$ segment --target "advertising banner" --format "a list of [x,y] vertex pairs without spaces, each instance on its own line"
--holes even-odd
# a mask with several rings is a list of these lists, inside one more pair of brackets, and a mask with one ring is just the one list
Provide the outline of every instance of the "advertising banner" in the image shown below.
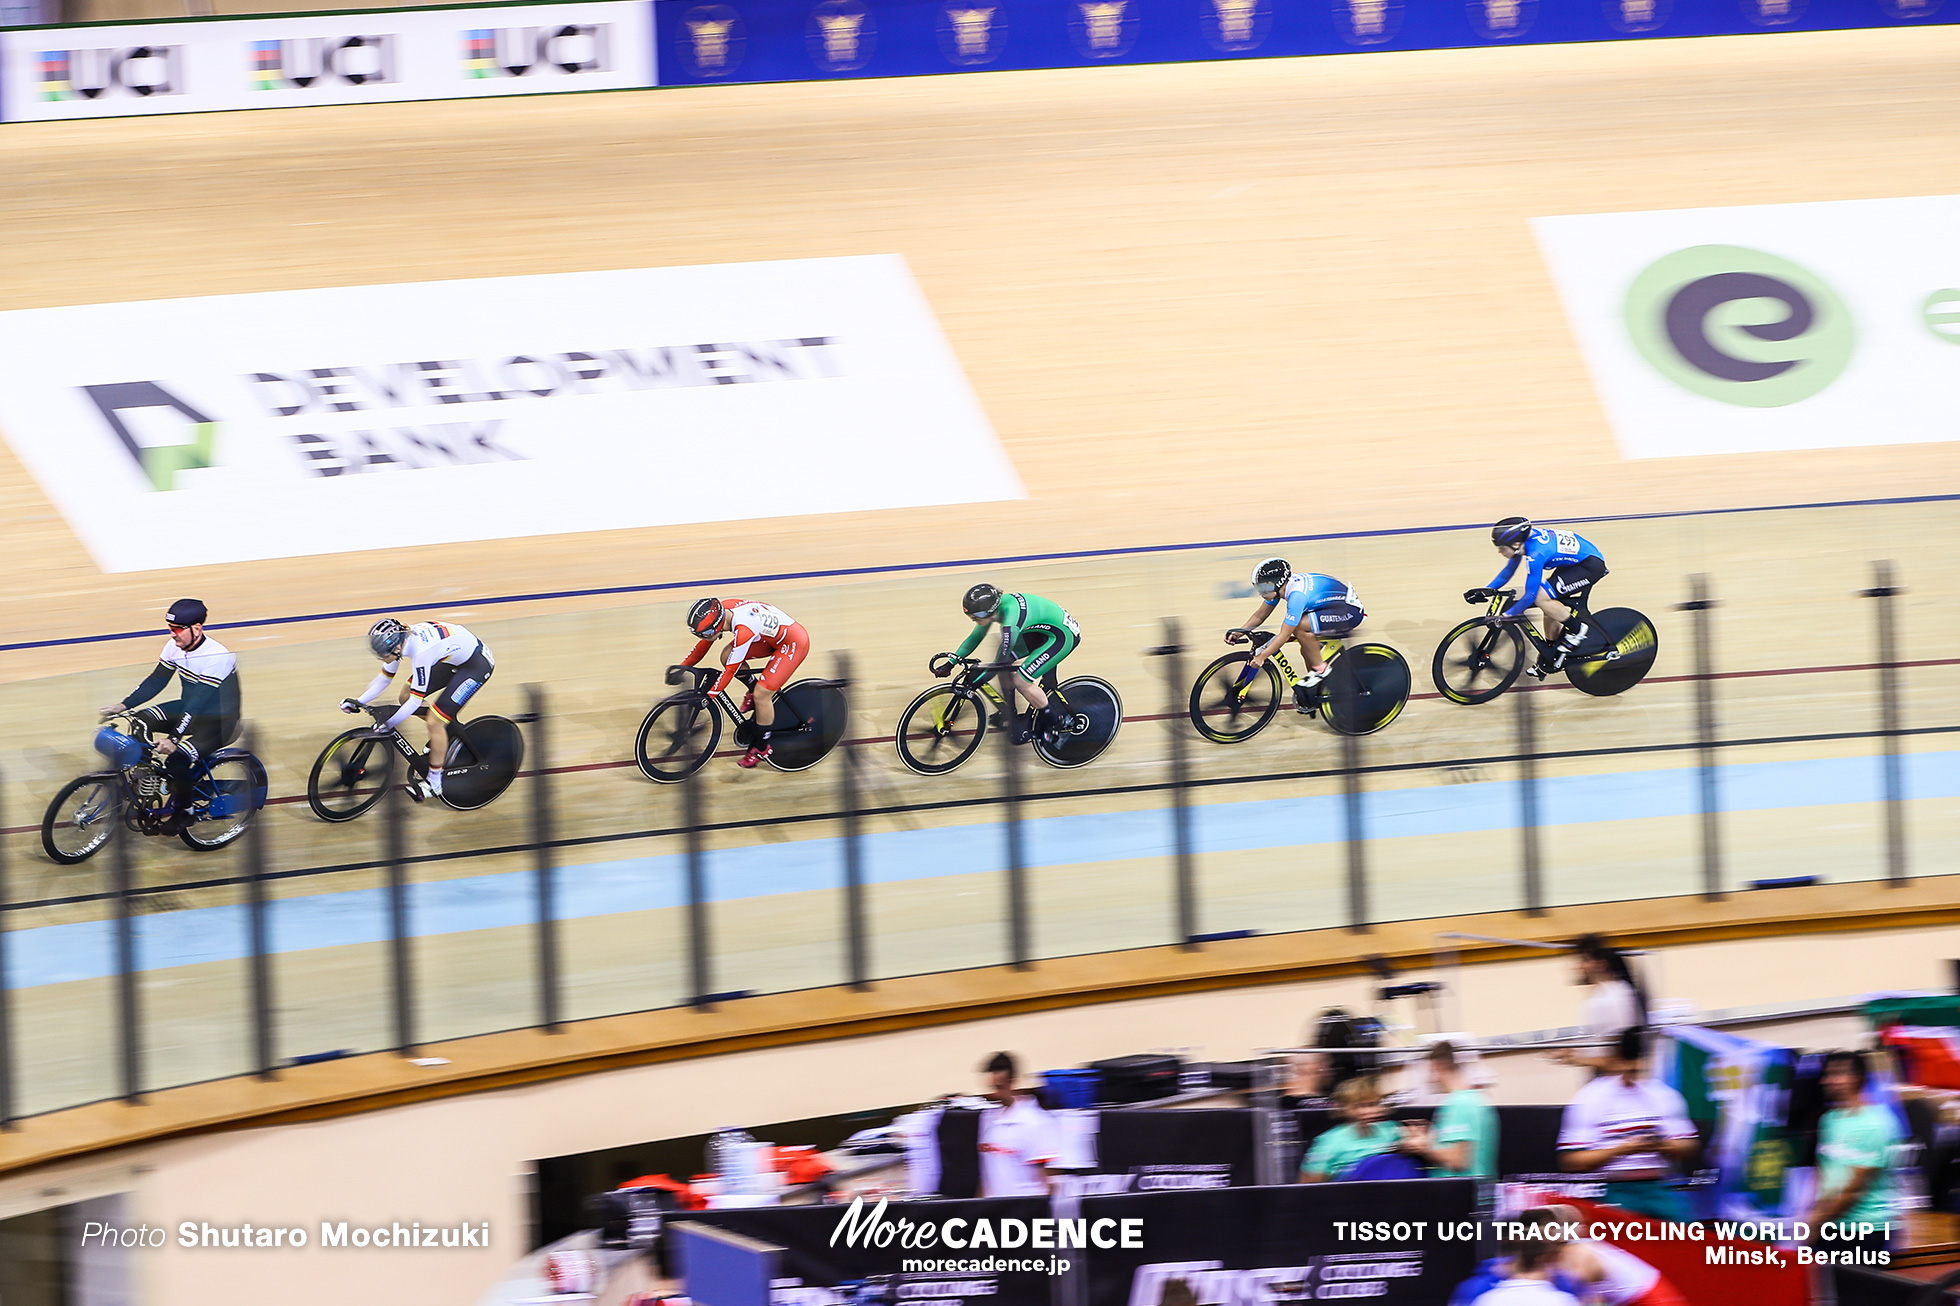
[[1079,1180],[1084,1194],[1175,1191],[1251,1185],[1256,1181],[1253,1113],[1250,1109],[1103,1110],[1097,1113],[1096,1172]]
[[1000,500],[1023,495],[1016,475],[900,255],[867,256],[336,288],[0,312],[0,431],[104,571],[119,572],[484,539]]
[[1161,1306],[1167,1285],[1180,1278],[1191,1288],[1198,1306],[1233,1306],[1253,1302],[1365,1299],[1388,1306],[1441,1306],[1477,1263],[1473,1213],[1476,1185],[1470,1180],[1413,1180],[1396,1182],[1299,1185],[1088,1197],[1079,1204],[1085,1219],[1140,1220],[1140,1246],[1089,1249],[1087,1306]]
[[[669,1224],[700,1221],[783,1249],[780,1278],[772,1284],[771,1299],[778,1306],[841,1306],[856,1299],[851,1291],[836,1288],[875,1276],[903,1275],[902,1301],[930,1301],[942,1306],[1050,1306],[1055,1284],[1067,1263],[1084,1255],[1079,1249],[1057,1250],[1057,1223],[1047,1198],[1021,1197],[948,1201],[773,1207],[678,1214],[668,1217]],[[1119,1229],[1109,1225],[1099,1231],[1107,1241],[1121,1242]],[[1063,1237],[1078,1229],[1072,1221]]]
[[1951,21],[1956,0],[1582,0],[1560,5],[1531,0],[656,0],[662,84],[901,76],[992,69],[1025,69],[1422,49],[1889,26]]
[[1953,400],[1960,394],[1960,257],[1951,234],[1960,228],[1960,195],[1535,218],[1534,230],[1623,456],[1640,458],[1952,441],[1960,438]]
[[646,87],[654,83],[649,9],[644,0],[594,0],[590,2],[207,21],[175,21],[0,32],[0,121],[27,121]]

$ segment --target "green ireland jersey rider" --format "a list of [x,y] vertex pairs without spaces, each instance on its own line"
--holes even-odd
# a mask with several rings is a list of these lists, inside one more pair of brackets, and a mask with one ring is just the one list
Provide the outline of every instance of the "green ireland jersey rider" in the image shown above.
[[[962,659],[970,655],[996,623],[1003,629],[998,662],[1020,661],[1014,673],[1016,689],[1030,705],[1026,720],[1015,741],[1026,742],[1039,732],[1052,742],[1069,724],[1069,714],[1054,707],[1041,683],[1080,642],[1080,629],[1074,618],[1058,604],[1039,596],[1002,592],[993,585],[984,583],[973,586],[964,596],[963,608],[975,627],[952,656]],[[936,674],[950,674],[950,666],[936,667]],[[975,683],[983,682],[987,673],[982,673]]]

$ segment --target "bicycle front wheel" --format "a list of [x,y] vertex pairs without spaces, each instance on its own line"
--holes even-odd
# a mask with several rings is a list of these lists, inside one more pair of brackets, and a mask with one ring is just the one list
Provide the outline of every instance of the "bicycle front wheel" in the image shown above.
[[1361,735],[1381,730],[1399,716],[1408,699],[1412,681],[1410,669],[1398,651],[1386,645],[1371,643],[1346,647],[1335,660],[1324,689],[1321,715],[1330,727],[1342,734]]
[[120,814],[120,777],[114,772],[81,776],[64,786],[47,808],[42,825],[43,849],[58,864],[70,865],[82,862],[99,850],[113,833]]
[[701,769],[712,756],[722,731],[720,715],[704,695],[690,692],[673,696],[656,705],[645,718],[636,739],[635,756],[640,770],[651,780],[662,783],[680,782]]
[[193,849],[207,851],[224,847],[242,836],[258,809],[258,799],[263,787],[263,773],[251,758],[236,755],[218,758],[192,788],[190,822],[179,834],[180,840]]
[[370,728],[356,728],[336,737],[322,752],[310,772],[307,791],[309,806],[320,819],[334,823],[352,820],[374,807],[385,794],[393,774],[396,752],[392,739],[375,739]]
[[508,789],[521,768],[524,752],[523,736],[516,723],[500,716],[485,716],[452,727],[452,738],[445,764],[442,802],[453,810],[474,810],[487,805]]
[[1467,705],[1487,703],[1509,688],[1523,672],[1525,655],[1523,636],[1510,624],[1492,624],[1486,619],[1474,618],[1455,627],[1438,646],[1432,664],[1432,676],[1439,693],[1452,702]]
[[968,760],[980,746],[988,727],[986,706],[976,693],[949,685],[931,687],[912,701],[901,716],[895,737],[898,754],[907,767],[920,775],[938,775],[950,772]]
[[1188,711],[1192,724],[1203,737],[1214,742],[1228,744],[1248,740],[1271,722],[1282,704],[1280,676],[1269,660],[1243,689],[1238,683],[1252,654],[1241,652],[1220,656],[1201,672],[1190,694]]

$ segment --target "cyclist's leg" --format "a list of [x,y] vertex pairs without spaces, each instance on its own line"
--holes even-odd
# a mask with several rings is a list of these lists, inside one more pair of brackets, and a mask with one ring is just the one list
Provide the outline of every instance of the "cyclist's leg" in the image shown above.
[[[429,693],[425,700],[424,720],[428,735],[427,780],[429,791],[438,794],[442,793],[444,768],[448,754],[449,729],[464,702],[480,687],[481,680],[464,672],[476,664],[473,658],[464,668],[440,663],[431,670]],[[462,692],[460,699],[455,696],[459,688]]]
[[[1317,664],[1324,664],[1327,656],[1320,647],[1321,640],[1341,640],[1355,632],[1366,614],[1359,605],[1338,600],[1308,613],[1302,629],[1297,634],[1310,669]],[[1311,648],[1308,643],[1310,639],[1314,642]]]
[[766,733],[775,723],[774,697],[783,689],[809,652],[810,643],[807,631],[797,622],[783,630],[777,653],[773,654],[753,686],[754,714],[757,727]]
[[1075,632],[1057,629],[1049,632],[1047,638],[1025,657],[1017,673],[1017,680],[1033,711],[1031,725],[1051,729],[1061,724],[1066,716],[1065,710],[1055,702],[1045,687],[1055,684],[1058,666],[1079,646],[1079,637]]

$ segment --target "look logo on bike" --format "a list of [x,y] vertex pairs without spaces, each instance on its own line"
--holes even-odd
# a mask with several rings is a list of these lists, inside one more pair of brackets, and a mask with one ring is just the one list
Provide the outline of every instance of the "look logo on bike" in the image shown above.
[[1467,591],[1464,599],[1472,604],[1484,601],[1490,590],[1502,589],[1523,563],[1527,574],[1519,597],[1502,615],[1508,618],[1522,617],[1534,607],[1545,616],[1547,640],[1557,644],[1556,651],[1526,670],[1536,678],[1563,669],[1569,656],[1580,647],[1592,630],[1586,618],[1586,599],[1592,587],[1609,573],[1602,554],[1591,542],[1573,532],[1552,527],[1536,527],[1523,517],[1507,517],[1493,525],[1491,539],[1506,564],[1486,589]]
[[153,671],[124,701],[99,709],[104,718],[148,702],[165,688],[174,674],[180,681],[180,696],[136,713],[154,737],[161,735],[153,751],[161,759],[170,782],[171,800],[165,832],[174,833],[181,829],[187,788],[200,757],[208,757],[238,735],[241,697],[235,655],[203,631],[208,614],[205,604],[192,598],[174,602],[165,615],[169,635]]
[[341,711],[356,714],[386,691],[405,660],[409,667],[409,679],[400,692],[398,709],[375,729],[378,736],[389,736],[426,703],[430,710],[425,720],[429,738],[426,780],[409,784],[409,794],[417,800],[443,794],[444,763],[448,756],[448,729],[470,698],[483,687],[494,671],[494,658],[485,644],[459,624],[431,621],[409,626],[391,617],[376,622],[367,635],[370,651],[383,662],[381,670],[359,697],[341,700]]
[[682,660],[682,666],[696,666],[724,633],[734,638],[722,656],[724,670],[709,693],[721,694],[748,661],[768,660],[742,705],[742,713],[753,712],[753,730],[747,752],[737,761],[740,766],[753,769],[772,754],[771,736],[776,717],[774,699],[810,651],[811,643],[807,630],[779,608],[763,603],[738,599],[702,598],[693,604],[687,616],[687,627],[699,638],[695,648]]
[[[996,623],[1001,627],[1002,637],[998,663],[1020,662],[1013,674],[1016,688],[1029,705],[1024,721],[1013,736],[1016,743],[1029,743],[1038,735],[1051,745],[1071,723],[1070,715],[1054,710],[1042,681],[1052,679],[1056,668],[1078,647],[1082,635],[1077,621],[1057,603],[1041,597],[1001,591],[990,583],[972,585],[963,598],[963,609],[975,627],[950,656],[957,660],[969,656]],[[952,669],[942,658],[935,659],[934,674],[944,678]],[[982,672],[972,683],[981,685],[992,672]]]
[[[1251,579],[1260,603],[1241,628],[1227,633],[1224,641],[1233,644],[1247,642],[1248,632],[1261,626],[1282,602],[1286,613],[1278,636],[1258,647],[1239,676],[1239,689],[1251,684],[1268,658],[1291,640],[1299,643],[1310,670],[1296,693],[1310,689],[1324,680],[1330,669],[1319,639],[1345,637],[1360,627],[1366,612],[1352,587],[1320,572],[1294,573],[1288,560],[1273,556],[1258,563]],[[1304,713],[1314,711],[1303,697],[1296,708]]]

